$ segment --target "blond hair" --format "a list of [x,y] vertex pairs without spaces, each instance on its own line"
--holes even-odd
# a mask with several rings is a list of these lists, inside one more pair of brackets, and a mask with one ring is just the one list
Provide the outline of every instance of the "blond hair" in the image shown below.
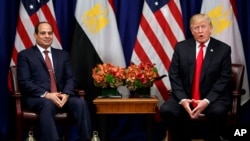
[[197,22],[205,20],[212,26],[211,19],[208,15],[204,14],[196,14],[192,16],[190,20],[190,29],[192,25]]

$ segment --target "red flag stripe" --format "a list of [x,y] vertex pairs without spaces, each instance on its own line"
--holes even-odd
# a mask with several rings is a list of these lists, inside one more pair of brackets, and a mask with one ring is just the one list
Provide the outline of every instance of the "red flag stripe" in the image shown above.
[[60,38],[59,31],[57,27],[56,21],[54,17],[51,12],[50,7],[49,9],[48,5],[45,5],[41,7],[42,11],[44,14],[44,15],[49,23],[52,25],[53,31],[58,41],[60,42]]
[[[143,48],[138,41],[137,39],[136,42],[136,46],[135,50],[136,54],[140,54],[139,58],[145,62],[154,63],[150,61],[152,60],[148,57],[148,56],[146,52],[145,52]],[[161,94],[162,93],[163,95],[162,96],[165,101],[168,97],[169,96],[165,93],[167,90],[167,88],[162,81],[159,81],[156,83],[155,84],[159,90]]]
[[32,41],[31,41],[30,37],[27,32],[24,26],[22,21],[21,20],[19,16],[18,20],[19,19],[17,30],[18,35],[21,35],[20,38],[21,39],[23,44],[24,44],[25,47],[29,47],[33,45]]
[[39,18],[37,14],[34,14],[30,16],[30,21],[32,22],[33,26],[37,24],[39,22]]
[[238,17],[237,12],[236,1],[234,0],[230,0],[230,2],[232,6],[233,11],[236,18],[237,20]]
[[[12,51],[12,60],[15,65],[17,62],[17,55],[18,53],[15,46]],[[11,63],[11,65],[12,65],[12,64]]]
[[177,23],[179,26],[179,27],[184,34],[184,24],[182,19],[182,15],[180,10],[177,5],[174,1],[175,0],[170,0],[170,2],[168,4],[169,10],[170,8],[171,13],[177,22]]
[[135,46],[134,51],[137,53],[135,54],[140,54],[140,56],[137,56],[141,59],[139,60],[144,60],[146,62],[152,63],[147,54],[143,48],[138,40],[136,40],[136,45],[135,43],[136,48]]
[[[162,61],[166,61],[167,63],[162,64],[164,65],[166,70],[168,70],[170,62],[170,60],[166,53],[165,54],[165,50],[164,50],[162,45],[158,38],[156,37],[155,33],[152,29],[149,24],[145,19],[144,16],[142,16],[140,25],[142,29],[146,33],[147,33],[146,35],[148,40],[150,41],[153,46],[152,46],[155,50],[157,53],[159,57]],[[140,60],[144,60],[142,57]],[[135,46],[135,50],[136,48],[138,46]]]
[[113,11],[115,11],[114,1],[112,0],[108,0],[110,6],[112,7]]
[[174,46],[177,41],[177,40],[172,31],[168,23],[164,17],[161,11],[157,11],[155,14],[155,16],[159,24],[167,37],[171,45],[171,47],[175,47]]

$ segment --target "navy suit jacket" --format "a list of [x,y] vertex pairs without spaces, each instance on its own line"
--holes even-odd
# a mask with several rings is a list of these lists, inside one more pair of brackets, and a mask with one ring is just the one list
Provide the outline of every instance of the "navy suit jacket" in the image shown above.
[[[210,41],[208,45],[203,63],[201,78],[200,82],[201,98],[202,99],[206,98],[212,103],[217,100],[221,100],[226,104],[231,104],[231,96],[230,92],[229,83],[231,79],[232,74],[231,69],[231,48],[226,44],[220,41],[210,37]],[[191,98],[192,93],[192,85],[194,74],[196,58],[196,45],[195,40],[193,38],[177,43],[173,56],[169,72],[169,76],[171,84],[171,87],[173,91],[173,96],[178,102],[182,99]]]
[[[50,91],[50,76],[43,57],[40,51],[37,46],[34,46],[30,48],[22,51],[18,54],[17,70],[17,74],[18,78],[21,88],[22,93],[24,96],[39,97],[45,93],[45,91]],[[51,48],[51,54],[52,52],[54,70],[56,79],[58,92],[66,93],[70,95],[75,95],[74,92],[74,77],[68,53],[65,51],[53,48]]]

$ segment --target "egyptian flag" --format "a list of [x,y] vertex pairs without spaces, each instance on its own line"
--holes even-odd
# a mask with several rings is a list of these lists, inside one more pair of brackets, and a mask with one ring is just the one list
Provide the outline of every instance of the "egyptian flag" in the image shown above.
[[[235,0],[204,0],[202,4],[201,13],[205,13],[211,18],[213,27],[213,31],[211,36],[220,40],[226,43],[231,46],[232,52],[231,56],[232,58],[232,63],[238,63],[243,64],[246,66],[245,57],[243,48],[241,36],[238,25],[236,14],[236,4]],[[244,74],[243,83],[243,87],[246,91],[247,94],[243,95],[241,98],[241,103],[242,105],[246,103],[250,98],[249,94],[248,96],[249,90],[249,86],[247,70],[246,70]],[[247,69],[246,67],[244,68]]]
[[78,0],[76,4],[75,17],[77,22],[75,26],[72,44],[71,51],[71,59],[73,67],[74,72],[76,76],[76,82],[77,88],[83,89],[87,92],[86,99],[90,98],[90,101],[100,93],[94,85],[92,77],[92,70],[97,64],[102,63],[110,63],[118,66],[125,67],[125,61],[119,35],[112,3],[112,0],[92,0],[84,1]]

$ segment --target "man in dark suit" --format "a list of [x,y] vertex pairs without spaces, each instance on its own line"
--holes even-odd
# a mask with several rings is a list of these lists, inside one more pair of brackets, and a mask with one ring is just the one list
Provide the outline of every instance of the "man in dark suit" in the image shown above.
[[[232,75],[231,68],[231,48],[226,44],[211,37],[212,27],[211,20],[206,14],[195,14],[190,20],[190,28],[193,38],[182,41],[176,44],[169,72],[169,77],[171,84],[172,94],[168,100],[161,106],[160,111],[162,118],[166,123],[167,127],[171,134],[172,141],[190,141],[191,139],[189,131],[192,130],[190,123],[190,118],[195,119],[202,115],[206,115],[208,119],[207,127],[208,131],[207,139],[210,141],[219,141],[219,132],[226,118],[231,102],[229,83]],[[201,67],[201,73],[199,81],[199,85],[200,99],[191,98],[194,92],[192,87],[193,87],[196,65],[196,59],[200,48],[202,48],[204,53],[203,58],[203,63]],[[199,47],[202,42],[205,47]]]
[[[36,45],[28,49],[21,51],[18,55],[17,71],[20,84],[23,96],[23,100],[25,108],[29,109],[38,113],[39,115],[39,119],[41,135],[40,141],[55,141],[59,140],[59,138],[56,127],[54,118],[57,111],[65,111],[69,113],[75,121],[75,126],[79,132],[79,140],[83,141],[90,140],[91,136],[91,124],[90,117],[86,101],[78,97],[74,92],[74,77],[70,62],[68,53],[62,50],[56,49],[51,47],[53,40],[53,31],[52,27],[49,23],[45,22],[41,22],[35,26],[35,31],[34,36],[36,40]],[[51,89],[51,82],[50,75],[49,71],[53,71],[56,82],[56,90],[52,92]],[[44,50],[49,51],[48,55],[52,63],[52,70],[48,69],[45,62],[45,55]]]

